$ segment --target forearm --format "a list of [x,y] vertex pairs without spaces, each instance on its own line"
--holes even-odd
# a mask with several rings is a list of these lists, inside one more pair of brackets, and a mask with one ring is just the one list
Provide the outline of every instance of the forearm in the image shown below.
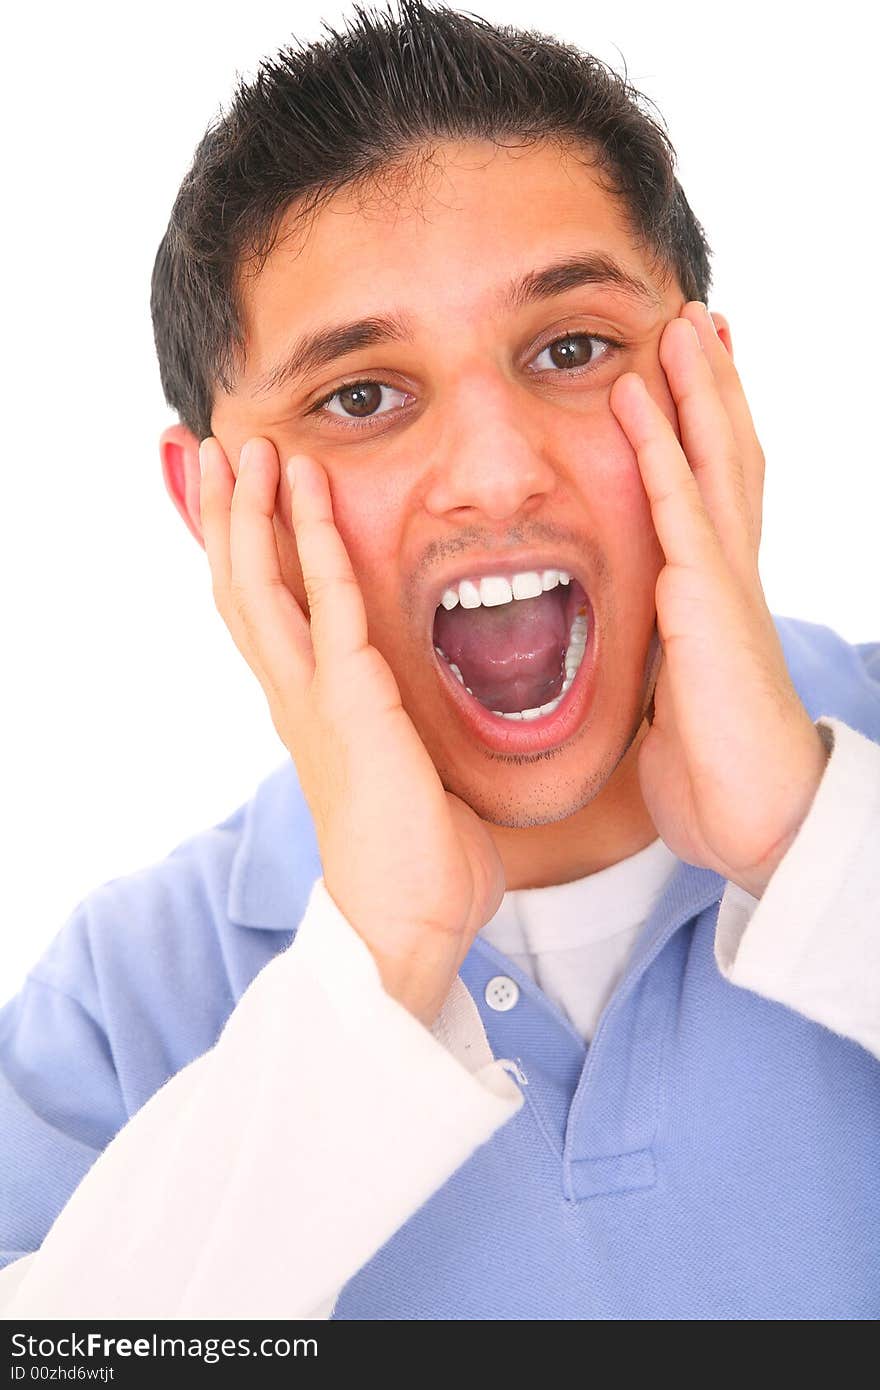
[[[9,1290],[3,1317],[328,1317],[339,1290],[406,1219],[523,1103],[505,1062],[493,1060],[487,1045],[470,1070],[451,1053],[442,1025],[430,1032],[384,991],[371,954],[332,903],[319,880],[293,945],[262,970],[237,1005],[215,1047],[170,1079],[118,1134],[85,1177],[37,1253],[0,1275],[0,1291]],[[359,1184],[349,1183],[353,1143],[357,1148]]]

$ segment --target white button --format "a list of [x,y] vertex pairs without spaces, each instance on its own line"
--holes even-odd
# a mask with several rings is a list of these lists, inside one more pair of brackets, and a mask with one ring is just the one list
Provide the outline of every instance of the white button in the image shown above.
[[492,1009],[501,1012],[508,1011],[516,1005],[519,997],[519,988],[514,980],[502,975],[491,978],[485,989],[485,1000]]

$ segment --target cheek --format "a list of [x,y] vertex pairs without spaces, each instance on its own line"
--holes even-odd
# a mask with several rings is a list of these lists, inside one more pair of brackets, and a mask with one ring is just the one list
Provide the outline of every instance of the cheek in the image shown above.
[[[388,611],[388,596],[382,586],[396,593],[400,548],[399,533],[388,520],[397,514],[389,499],[377,488],[342,488],[338,481],[331,480],[330,485],[333,519],[361,589],[368,615],[380,615]],[[301,607],[306,611],[305,588],[295,535],[290,522],[276,512],[274,524],[283,578]]]
[[570,441],[571,457],[580,458],[575,475],[575,485],[586,510],[593,519],[598,533],[610,552],[619,552],[622,543],[629,541],[639,544],[655,536],[649,503],[636,456],[621,428],[609,411],[608,428],[600,434],[594,434],[586,451],[583,439],[574,438]]
[[401,553],[401,502],[393,495],[386,480],[368,476],[365,470],[363,481],[346,478],[344,488],[339,482],[331,483],[334,520],[369,608],[370,595],[382,593],[384,587],[396,585]]
[[581,462],[577,470],[576,485],[587,519],[586,524],[600,541],[611,571],[616,607],[637,610],[652,602],[657,577],[664,563],[664,557],[654,526],[650,506],[635,453],[613,416],[607,430],[593,442],[586,457],[581,443]]

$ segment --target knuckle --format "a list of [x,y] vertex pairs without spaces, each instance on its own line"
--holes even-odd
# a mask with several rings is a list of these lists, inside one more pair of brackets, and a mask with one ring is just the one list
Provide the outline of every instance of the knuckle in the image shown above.
[[248,601],[246,591],[239,581],[233,579],[230,583],[228,589],[228,600],[230,608],[238,617],[243,618],[246,616],[248,609]]
[[236,581],[232,581],[229,586],[228,595],[228,609],[231,617],[248,639],[252,639],[255,631],[255,625],[252,607],[248,591]]
[[679,613],[683,611],[702,610],[706,602],[705,596],[694,582],[691,570],[683,565],[666,564],[658,576],[655,587],[655,599],[657,607],[662,610],[674,610]]
[[355,581],[351,575],[318,575],[312,574],[304,577],[304,585],[306,596],[310,609],[319,608],[331,601],[335,592],[338,596],[344,586],[352,585]]
[[326,597],[331,586],[326,577],[312,574],[303,574],[303,580],[305,593],[310,609],[320,606]]

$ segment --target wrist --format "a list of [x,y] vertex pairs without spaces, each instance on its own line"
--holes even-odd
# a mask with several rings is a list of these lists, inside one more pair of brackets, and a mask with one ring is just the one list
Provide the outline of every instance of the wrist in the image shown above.
[[423,956],[416,964],[412,959],[405,961],[379,954],[371,947],[383,989],[426,1027],[430,1029],[440,1013],[455,977],[455,961],[446,960],[434,962],[432,969]]
[[366,948],[376,969],[382,989],[430,1029],[443,1007],[464,953],[461,935],[420,926],[416,922],[395,923],[384,916],[378,921],[366,920],[361,912],[340,901],[341,893],[330,890],[325,873],[320,880],[323,891],[339,918]]
[[834,746],[833,732],[826,726],[817,723],[812,726],[814,734],[810,758],[806,761],[804,774],[798,785],[797,808],[788,829],[761,862],[748,870],[729,875],[729,879],[757,899],[761,898],[774,874],[797,838],[815,799]]

